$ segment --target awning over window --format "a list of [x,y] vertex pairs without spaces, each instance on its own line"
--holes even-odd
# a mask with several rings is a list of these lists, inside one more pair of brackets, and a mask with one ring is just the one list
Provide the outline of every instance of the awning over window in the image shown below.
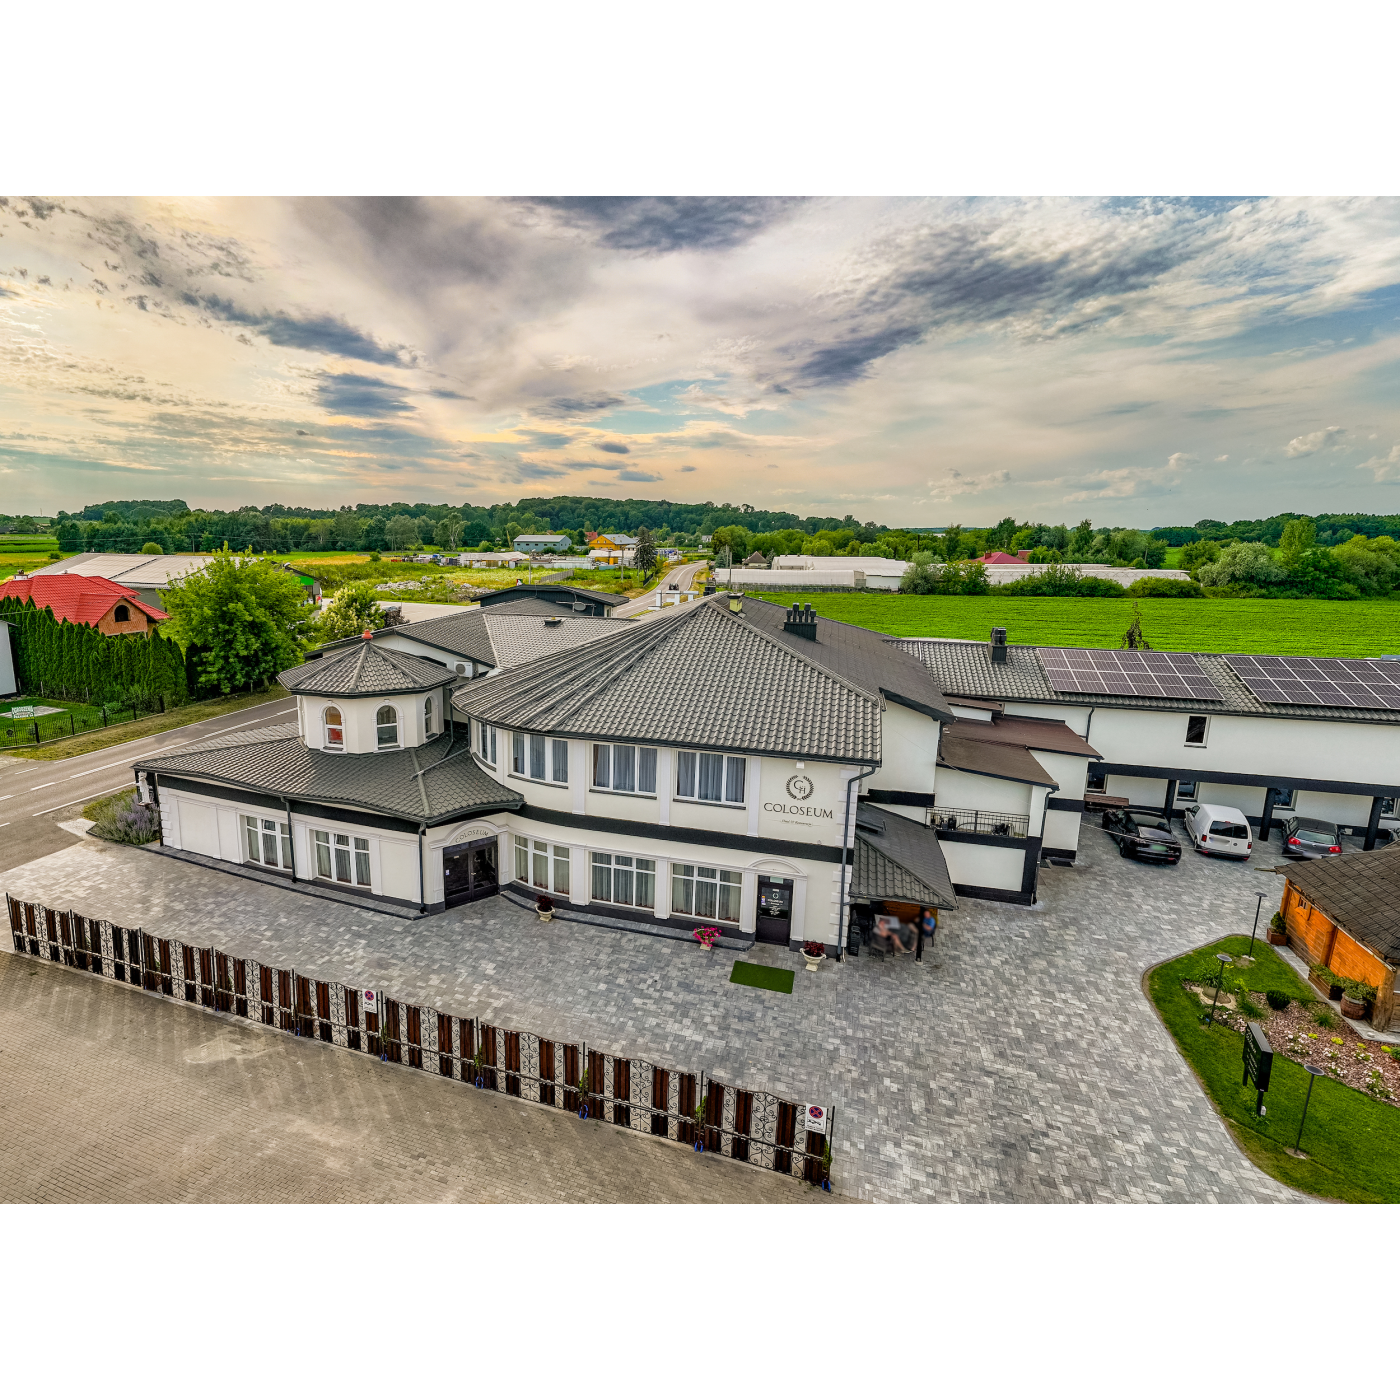
[[953,885],[935,831],[905,817],[862,803],[858,811],[851,893],[853,899],[869,901],[889,900],[947,909],[958,907]]

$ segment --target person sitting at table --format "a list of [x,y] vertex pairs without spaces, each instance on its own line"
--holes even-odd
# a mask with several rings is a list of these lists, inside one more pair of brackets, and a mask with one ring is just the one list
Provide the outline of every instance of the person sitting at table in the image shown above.
[[892,915],[882,914],[875,918],[875,933],[882,949],[895,953],[904,953],[909,951],[899,936],[900,922],[898,918]]

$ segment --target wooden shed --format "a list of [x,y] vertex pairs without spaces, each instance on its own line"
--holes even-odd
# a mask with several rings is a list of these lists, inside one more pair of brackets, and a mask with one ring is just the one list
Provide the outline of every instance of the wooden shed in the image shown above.
[[1382,849],[1290,864],[1281,870],[1288,878],[1280,908],[1292,948],[1311,964],[1321,964],[1339,976],[1374,985],[1378,990],[1371,1017],[1373,1028],[1386,1031],[1398,1023],[1395,989],[1397,968],[1400,964],[1400,843]]

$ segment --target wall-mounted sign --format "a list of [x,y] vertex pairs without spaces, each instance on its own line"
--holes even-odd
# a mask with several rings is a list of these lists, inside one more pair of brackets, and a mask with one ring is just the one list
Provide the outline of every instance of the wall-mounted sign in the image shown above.
[[806,1105],[805,1122],[807,1131],[826,1135],[829,1115],[825,1107],[818,1105]]
[[804,774],[798,772],[786,782],[786,789],[789,795],[798,802],[805,802],[812,794],[814,790],[814,784],[810,778]]

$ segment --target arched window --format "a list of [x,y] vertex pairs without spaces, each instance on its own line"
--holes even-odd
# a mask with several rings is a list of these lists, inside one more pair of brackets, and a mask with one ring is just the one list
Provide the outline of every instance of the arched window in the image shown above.
[[382,749],[398,747],[398,716],[394,707],[386,705],[379,708],[376,715],[377,736],[378,748]]
[[324,712],[323,716],[325,731],[325,747],[329,749],[343,749],[344,745],[342,718],[341,713],[337,707],[328,707]]
[[124,604],[116,605],[114,612],[114,622],[126,622],[130,620],[130,614],[128,606]]
[[430,735],[434,732],[433,713],[433,704],[432,697],[430,696],[425,699],[424,714],[424,720],[425,734]]

